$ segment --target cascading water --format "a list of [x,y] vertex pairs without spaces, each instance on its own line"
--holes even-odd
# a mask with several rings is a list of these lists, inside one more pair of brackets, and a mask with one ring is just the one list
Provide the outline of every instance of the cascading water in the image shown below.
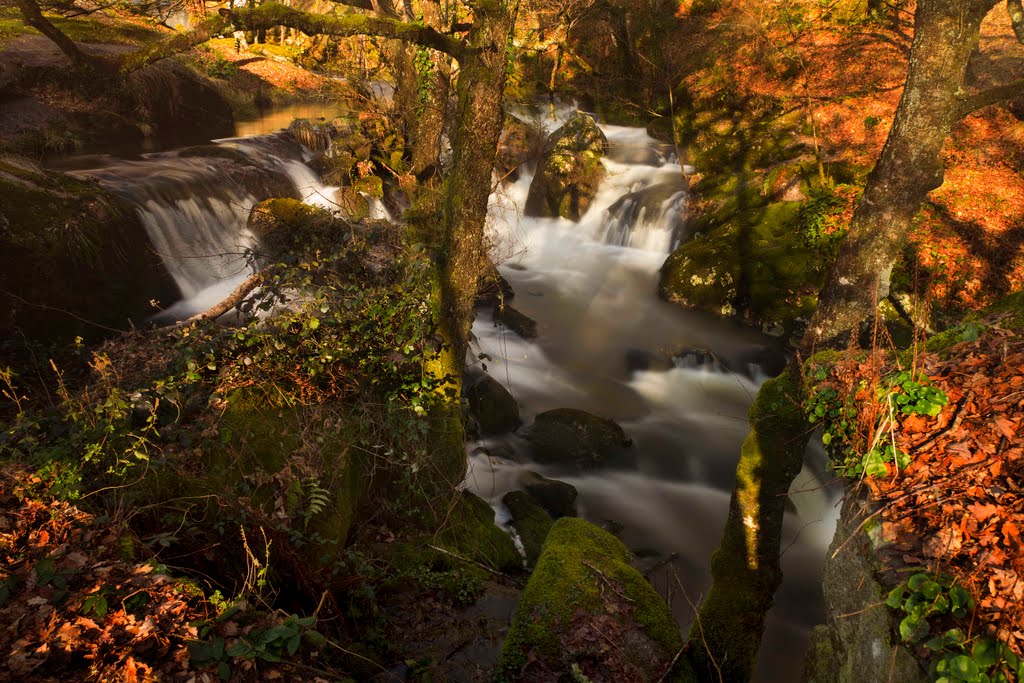
[[[640,566],[671,602],[678,619],[686,628],[694,615],[681,586],[695,603],[710,585],[709,562],[724,527],[739,449],[747,429],[745,414],[763,375],[748,366],[774,341],[726,321],[680,309],[655,298],[658,270],[674,244],[683,239],[683,215],[687,184],[669,149],[639,129],[602,126],[610,142],[606,178],[581,222],[523,217],[523,210],[532,175],[526,172],[491,198],[490,235],[500,270],[516,292],[512,305],[539,322],[539,337],[530,343],[495,325],[487,312],[479,312],[473,331],[488,371],[511,391],[527,424],[539,411],[569,406],[616,419],[633,439],[633,465],[628,468],[579,472],[531,463],[529,446],[515,434],[471,444],[469,487],[499,509],[499,519],[506,519],[500,500],[528,470],[573,484],[579,491],[580,514],[598,524],[612,524],[621,538],[643,559]],[[771,614],[758,672],[758,680],[797,680],[810,626],[824,618],[819,586],[821,565],[834,528],[835,510],[813,471],[806,468],[795,483],[783,538],[785,580]],[[686,349],[697,350],[681,356],[675,365],[669,359]],[[724,367],[742,369],[746,374],[725,372]]]
[[[245,227],[253,205],[269,197],[293,197],[320,208],[337,210],[335,199],[338,188],[323,185],[318,175],[306,164],[312,154],[286,133],[278,132],[216,141],[216,148],[194,150],[195,155],[170,152],[145,155],[141,160],[102,159],[102,164],[73,172],[80,176],[93,178],[134,205],[155,251],[160,255],[183,297],[163,312],[158,319],[180,319],[220,302],[251,273],[250,259],[259,242]],[[381,201],[370,197],[371,217],[390,218]],[[239,153],[251,163],[237,163]]]
[[[499,268],[515,289],[514,305],[539,323],[540,336],[530,343],[493,324],[489,312],[480,312],[472,330],[488,371],[514,394],[528,423],[539,411],[570,406],[617,419],[634,440],[631,467],[578,472],[530,463],[529,446],[515,433],[471,444],[469,487],[501,510],[501,497],[529,470],[569,482],[579,490],[580,514],[598,524],[612,524],[671,604],[684,628],[693,617],[687,600],[698,601],[709,585],[709,560],[723,530],[740,442],[746,433],[745,414],[762,375],[749,367],[772,341],[743,327],[705,315],[681,310],[655,298],[658,270],[674,244],[684,239],[686,182],[670,146],[656,142],[639,129],[603,126],[611,147],[604,164],[609,172],[591,206],[580,222],[522,217],[532,175],[526,171],[492,198],[489,229]],[[288,195],[331,209],[336,188],[324,187],[307,163],[310,153],[287,136],[249,127],[250,136],[219,141],[220,153],[197,157],[171,153],[149,155],[138,161],[109,161],[78,174],[94,177],[134,205],[185,298],[168,313],[181,318],[219,301],[249,273],[245,254],[256,244],[244,228],[251,207],[263,197]],[[771,615],[757,676],[764,681],[796,680],[809,625],[821,622],[820,569],[836,515],[814,472],[806,468],[796,483],[785,527],[783,565],[786,577]],[[553,130],[573,113],[573,107],[555,105],[541,118],[519,108],[514,114]],[[230,155],[244,153],[255,170],[239,169]],[[382,203],[371,199],[371,217],[389,217]]]

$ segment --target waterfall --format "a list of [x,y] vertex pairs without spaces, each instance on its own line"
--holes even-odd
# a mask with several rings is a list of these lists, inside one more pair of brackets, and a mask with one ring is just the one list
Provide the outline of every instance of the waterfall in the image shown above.
[[[659,270],[668,253],[685,238],[687,181],[670,147],[651,138],[643,129],[602,126],[611,148],[602,162],[607,172],[587,212],[575,223],[565,219],[528,217],[522,212],[533,176],[526,170],[492,197],[487,232],[494,260],[516,293],[510,304],[538,322],[539,337],[529,341],[494,323],[489,311],[477,311],[472,361],[485,357],[488,371],[514,395],[526,424],[542,411],[564,407],[582,409],[618,421],[633,440],[632,463],[624,467],[577,471],[532,461],[529,447],[519,434],[490,437],[472,445],[467,486],[500,510],[502,497],[529,471],[565,481],[578,488],[580,515],[598,524],[614,521],[617,535],[631,548],[653,556],[639,563],[660,591],[677,595],[676,574],[694,597],[710,586],[709,559],[719,542],[726,517],[741,444],[747,432],[746,411],[778,352],[771,338],[702,313],[685,311],[656,297]],[[799,677],[799,649],[824,613],[819,589],[822,560],[835,523],[832,495],[821,486],[824,474],[814,463],[814,453],[791,491],[792,508],[786,515],[783,545],[791,545],[782,559],[785,579],[770,617],[757,680],[794,680]],[[689,605],[678,599],[671,606],[684,629],[693,615]]]
[[[338,188],[323,185],[315,172],[305,163],[312,154],[283,132],[216,141],[216,147],[163,153],[146,155],[140,160],[108,160],[102,166],[74,172],[77,176],[93,178],[134,206],[155,251],[160,255],[183,298],[164,313],[166,317],[191,315],[222,300],[252,272],[251,257],[259,242],[246,228],[250,211],[257,202],[273,197],[293,197],[320,208],[337,211],[335,199]],[[388,217],[386,210],[378,201],[377,215]]]

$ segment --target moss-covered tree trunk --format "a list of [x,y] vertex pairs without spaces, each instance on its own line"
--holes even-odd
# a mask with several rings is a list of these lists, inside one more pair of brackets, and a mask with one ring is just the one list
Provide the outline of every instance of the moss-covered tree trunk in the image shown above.
[[[802,358],[818,348],[845,344],[888,291],[889,277],[894,261],[906,242],[911,224],[928,192],[941,184],[943,176],[942,145],[967,110],[962,91],[969,56],[977,43],[982,19],[994,5],[994,0],[919,0],[915,15],[915,34],[905,88],[887,142],[867,185],[837,259],[820,294],[818,308],[799,346]],[[801,412],[804,392],[798,365],[793,364],[782,376],[763,385],[749,413],[751,429],[743,445],[725,531],[712,561],[713,585],[690,632],[688,661],[700,681],[749,681],[754,668],[767,613],[781,579],[779,552],[785,497],[800,466],[810,430]]]
[[[437,231],[431,242],[435,249],[436,267],[436,297],[443,345],[428,370],[437,378],[445,378],[448,390],[457,398],[460,391],[479,276],[486,261],[484,231],[494,163],[504,119],[503,100],[507,54],[514,26],[518,3],[502,0],[477,3],[465,53],[460,60],[460,70],[456,86],[457,102],[450,133],[453,155],[450,169],[442,184]],[[460,477],[464,472],[465,462],[462,452],[461,420],[450,414],[439,434],[440,442],[458,450]],[[449,410],[457,410],[458,400]]]
[[[433,187],[433,179],[440,168],[440,159],[451,75],[451,57],[436,51],[428,51],[426,59],[417,64],[417,76],[421,84],[420,97],[413,135],[412,158],[412,171],[429,189]],[[439,31],[443,29],[443,16],[439,0],[423,0],[421,4],[424,25]]]

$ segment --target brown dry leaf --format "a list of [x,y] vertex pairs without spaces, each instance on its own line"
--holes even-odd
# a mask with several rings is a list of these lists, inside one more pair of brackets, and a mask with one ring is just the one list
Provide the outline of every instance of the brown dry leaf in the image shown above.
[[997,416],[992,423],[997,431],[1008,439],[1013,439],[1016,434],[1016,428],[1013,422],[1001,416]]
[[998,513],[1000,508],[995,505],[986,503],[984,504],[973,504],[968,506],[968,508],[976,519],[981,522],[983,522],[989,517]]

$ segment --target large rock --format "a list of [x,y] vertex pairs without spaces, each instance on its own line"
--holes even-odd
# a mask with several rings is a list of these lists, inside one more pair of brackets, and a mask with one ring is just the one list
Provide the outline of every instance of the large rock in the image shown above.
[[500,299],[493,307],[493,320],[496,325],[503,325],[524,339],[534,339],[539,335],[536,321]]
[[578,409],[560,408],[538,414],[525,437],[532,446],[535,459],[539,462],[572,465],[580,469],[598,466],[622,459],[626,449],[631,443],[622,428],[614,421]]
[[929,679],[919,662],[899,640],[893,611],[884,604],[891,586],[883,585],[879,578],[881,563],[874,540],[878,537],[877,528],[862,533],[860,520],[871,514],[862,495],[848,487],[835,535],[827,555],[822,583],[828,617],[826,625],[814,627],[806,656],[803,680],[809,683],[858,683],[862,681],[897,681],[909,683],[923,683]]
[[478,423],[481,435],[486,436],[508,432],[514,430],[522,424],[517,403],[509,391],[498,381],[489,375],[485,375],[466,390],[470,408]]
[[0,335],[12,339],[17,328],[31,338],[53,342],[80,336],[93,339],[112,329],[126,330],[155,313],[151,299],[167,305],[178,298],[179,292],[155,252],[133,208],[95,183],[42,169],[26,159],[4,155],[0,159],[0,273]]
[[515,681],[591,680],[596,681],[659,681],[682,644],[679,629],[669,608],[645,578],[629,565],[630,554],[620,541],[610,534],[582,520],[567,517],[553,524],[535,569],[523,593],[503,648],[497,679]]
[[707,206],[692,229],[694,236],[675,249],[662,266],[658,291],[662,298],[688,308],[702,310],[728,317],[737,316],[764,330],[793,334],[800,319],[808,317],[816,305],[816,292],[822,281],[827,264],[802,239],[798,226],[801,203],[785,201],[766,203],[756,189],[737,187],[735,180],[722,186],[704,187],[702,196]]
[[522,558],[508,534],[496,526],[494,510],[482,499],[466,490],[458,494],[453,504],[449,506],[450,513],[445,524],[436,536],[441,545],[449,547],[461,555],[500,571],[511,572],[520,571],[522,566]]
[[543,544],[553,524],[552,518],[523,491],[512,491],[503,496],[502,501],[508,510],[514,527],[522,543],[526,556],[528,566],[534,566],[539,558]]
[[[250,507],[262,510],[270,518],[284,514],[305,528],[313,541],[302,560],[318,568],[330,567],[343,547],[370,479],[362,451],[353,447],[337,427],[336,419],[329,406],[290,406],[262,388],[238,389],[227,395],[219,426],[220,442],[207,448],[207,483],[221,495],[236,497],[246,496]],[[311,508],[310,483],[315,481],[325,500]]]
[[570,516],[576,516],[577,512],[576,503],[578,492],[576,488],[569,484],[561,481],[546,478],[535,472],[528,471],[520,475],[518,485],[554,519]]
[[549,136],[537,172],[531,184],[524,211],[527,216],[555,217],[560,216],[577,222],[588,208],[605,173],[601,159],[608,149],[608,142],[604,134],[590,116],[578,111],[560,128]]

